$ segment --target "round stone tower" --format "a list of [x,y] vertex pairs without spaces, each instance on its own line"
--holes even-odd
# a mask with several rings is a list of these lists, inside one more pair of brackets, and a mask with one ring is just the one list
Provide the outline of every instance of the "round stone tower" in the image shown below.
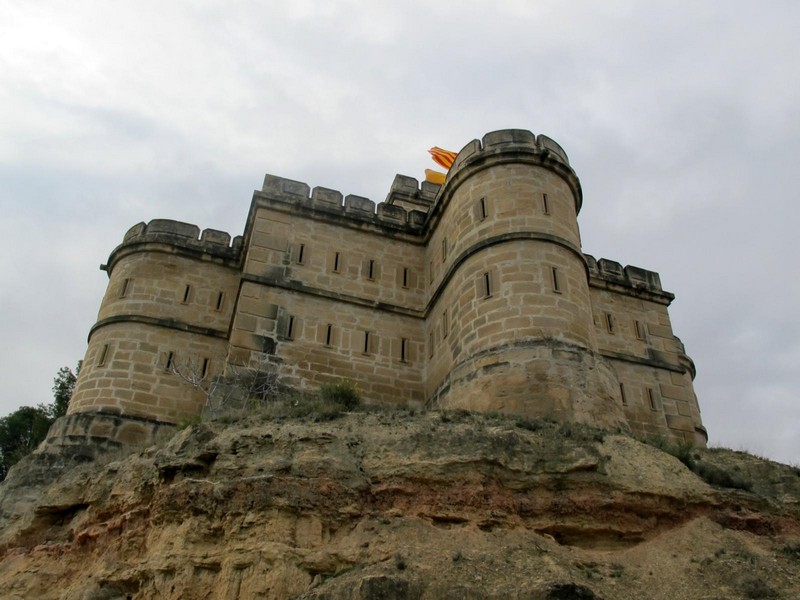
[[441,406],[500,412],[624,427],[626,422],[619,399],[619,383],[607,362],[598,355],[589,291],[587,263],[581,249],[577,218],[582,202],[581,185],[562,148],[549,138],[521,130],[494,131],[464,147],[456,158],[429,219],[438,221],[428,247],[431,290],[426,331],[431,349],[428,370],[429,397]]
[[128,443],[146,441],[163,425],[171,425],[199,414],[205,402],[202,386],[191,385],[222,369],[227,349],[227,338],[238,287],[238,264],[242,238],[231,239],[227,233],[208,229],[202,232],[194,225],[161,219],[139,224],[130,229],[103,267],[109,275],[109,283],[99,311],[98,320],[89,333],[88,347],[67,415],[54,426],[48,437],[56,444],[78,443],[86,438]]

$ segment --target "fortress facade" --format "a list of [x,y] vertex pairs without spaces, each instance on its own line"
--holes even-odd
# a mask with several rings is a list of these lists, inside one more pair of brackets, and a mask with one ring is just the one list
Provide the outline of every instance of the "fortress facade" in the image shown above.
[[206,396],[172,373],[177,360],[199,365],[205,376],[267,358],[283,383],[303,390],[343,378],[356,381],[367,402],[489,411],[623,428],[638,436],[657,436],[704,445],[707,439],[692,383],[695,367],[672,330],[667,309],[675,296],[662,289],[658,273],[583,254],[577,220],[582,202],[582,189],[563,149],[551,139],[519,129],[489,133],[463,147],[441,186],[397,175],[385,201],[377,205],[365,198],[270,175],[253,197],[242,237],[164,219],[134,225],[103,267],[110,277],[68,413],[51,430],[50,440],[104,439],[116,443],[136,442],[202,411]]

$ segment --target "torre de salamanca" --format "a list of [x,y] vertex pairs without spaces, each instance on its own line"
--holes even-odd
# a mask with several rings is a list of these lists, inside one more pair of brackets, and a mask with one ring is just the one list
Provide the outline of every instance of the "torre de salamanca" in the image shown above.
[[201,414],[207,397],[173,373],[175,363],[200,365],[206,377],[255,362],[272,364],[282,384],[306,390],[340,379],[355,380],[367,403],[465,409],[578,422],[627,430],[639,437],[656,436],[704,445],[707,438],[692,383],[696,368],[671,328],[668,307],[675,296],[662,289],[658,273],[583,254],[577,220],[583,199],[580,182],[563,149],[552,139],[523,130],[501,130],[472,141],[461,150],[441,186],[397,174],[385,201],[376,205],[368,199],[267,174],[262,189],[255,192],[241,237],[161,218],[132,226],[103,267],[110,278],[67,415],[52,428],[49,442],[65,444],[93,438],[115,444],[146,440],[161,428]]

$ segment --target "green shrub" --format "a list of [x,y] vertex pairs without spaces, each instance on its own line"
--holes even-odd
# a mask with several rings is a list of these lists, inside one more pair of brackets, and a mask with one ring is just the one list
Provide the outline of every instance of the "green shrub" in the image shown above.
[[357,408],[361,403],[361,395],[355,383],[349,380],[340,380],[339,382],[320,385],[319,395],[322,400],[336,405],[345,410],[352,410]]
[[778,593],[759,577],[752,576],[745,579],[741,582],[742,591],[746,598],[753,600],[769,599],[778,598]]
[[579,442],[603,442],[608,432],[593,426],[586,424],[568,421],[559,424],[557,428],[557,434],[564,438],[572,439]]
[[200,424],[203,420],[201,415],[196,415],[191,417],[183,417],[177,425],[177,430],[182,430],[192,426]]
[[691,443],[684,441],[677,443],[671,442],[662,437],[646,439],[647,443],[679,459],[684,465],[710,485],[735,489],[752,490],[752,482],[707,462],[702,461],[695,448]]
[[726,471],[708,463],[701,462],[697,462],[691,469],[705,481],[710,484],[722,487],[745,490],[752,490],[752,483],[741,477],[736,476]]
[[784,546],[782,550],[785,555],[793,560],[800,561],[800,543],[793,544],[789,544]]

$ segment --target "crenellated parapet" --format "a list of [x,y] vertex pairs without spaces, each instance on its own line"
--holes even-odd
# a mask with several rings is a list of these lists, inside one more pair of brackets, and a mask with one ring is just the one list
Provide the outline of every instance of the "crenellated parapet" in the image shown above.
[[204,256],[210,259],[231,264],[237,263],[241,255],[243,240],[242,236],[231,237],[230,233],[210,228],[202,230],[196,225],[168,219],[154,219],[147,223],[141,222],[128,229],[121,244],[111,252],[108,264],[100,267],[110,272],[114,265],[121,257],[137,251],[156,251],[158,246],[165,246],[171,251],[196,257]]
[[527,130],[509,129],[487,133],[481,140],[474,139],[462,148],[449,171],[444,186],[452,191],[458,186],[461,180],[470,176],[475,170],[484,169],[503,164],[514,163],[527,163],[533,165],[546,167],[560,176],[571,188],[575,201],[576,215],[580,210],[582,203],[582,190],[578,177],[570,166],[566,152],[553,139],[541,134],[537,135]]
[[[389,230],[401,230],[412,234],[420,232],[424,224],[426,211],[414,207],[425,207],[433,203],[437,186],[425,183],[419,186],[414,178],[400,176],[394,181],[397,185],[394,194],[399,197],[416,200],[411,207],[407,208],[396,202],[391,190],[386,202],[378,203],[361,196],[350,194],[345,196],[339,191],[317,186],[312,189],[307,183],[267,174],[261,191],[254,192],[254,202],[265,201],[281,204],[288,209],[297,209],[309,213],[315,218],[345,222],[348,218],[353,224],[372,225]],[[411,194],[412,185],[415,190]]]
[[589,254],[584,254],[587,264],[591,284],[597,287],[603,287],[631,295],[640,296],[665,304],[671,303],[675,296],[662,288],[659,273],[630,265],[624,267],[618,262],[603,258],[597,260]]

